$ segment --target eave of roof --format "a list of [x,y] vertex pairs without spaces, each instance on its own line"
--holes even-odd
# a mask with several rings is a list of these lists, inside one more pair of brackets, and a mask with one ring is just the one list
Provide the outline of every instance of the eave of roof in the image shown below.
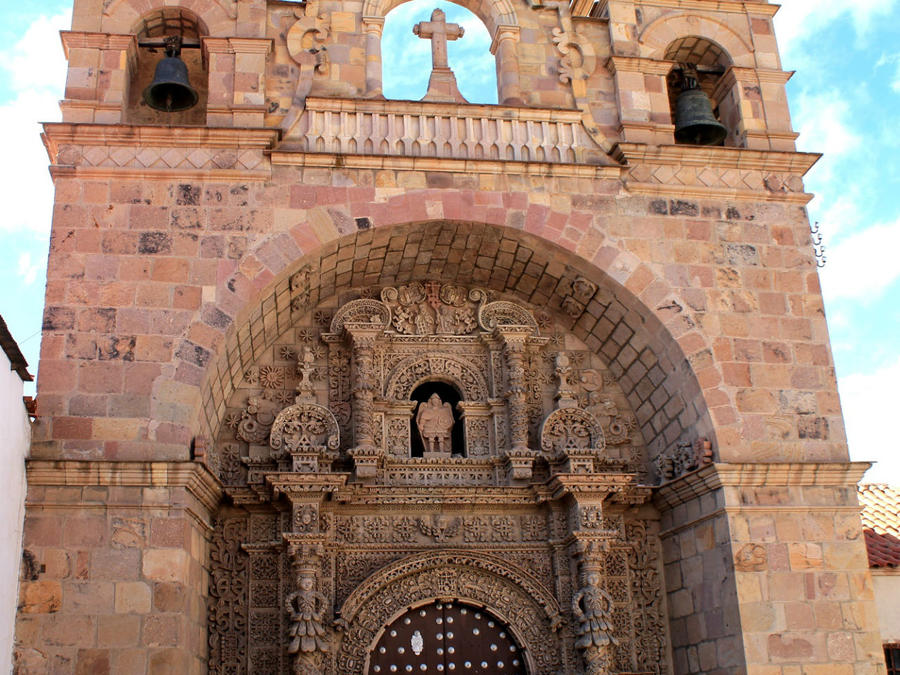
[[16,371],[21,379],[28,382],[33,381],[33,377],[28,370],[28,364],[15,340],[12,336],[4,320],[0,315],[0,345],[10,362],[12,370]]
[[861,484],[858,491],[859,498],[862,508],[861,517],[870,568],[900,567],[900,490],[884,484]]

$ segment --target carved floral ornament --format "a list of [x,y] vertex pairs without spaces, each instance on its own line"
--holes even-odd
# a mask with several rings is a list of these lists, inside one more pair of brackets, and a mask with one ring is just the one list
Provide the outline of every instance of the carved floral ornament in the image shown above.
[[338,425],[334,416],[327,408],[314,404],[297,403],[282,410],[275,419],[271,429],[269,444],[274,450],[282,450],[291,453],[319,448],[336,450],[340,443],[340,434]]

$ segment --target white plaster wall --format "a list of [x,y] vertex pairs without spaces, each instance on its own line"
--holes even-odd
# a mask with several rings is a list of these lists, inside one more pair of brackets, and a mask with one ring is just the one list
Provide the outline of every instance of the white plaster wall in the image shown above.
[[900,642],[900,569],[884,569],[872,569],[875,597],[883,643]]
[[17,601],[18,579],[21,555],[25,489],[26,489],[24,460],[29,449],[31,436],[30,423],[22,400],[23,383],[16,372],[10,369],[10,363],[4,352],[0,349],[0,673],[11,673],[15,617]]

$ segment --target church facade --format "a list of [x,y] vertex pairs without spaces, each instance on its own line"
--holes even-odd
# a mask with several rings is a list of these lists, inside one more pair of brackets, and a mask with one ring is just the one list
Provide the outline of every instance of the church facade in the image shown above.
[[423,101],[385,100],[382,73],[382,28],[396,0],[103,0],[75,0],[72,30],[62,34],[69,67],[62,122],[43,127],[56,193],[27,503],[15,658],[20,673],[282,673],[339,675],[398,672],[739,674],[884,673],[883,655],[855,492],[865,466],[848,458],[801,178],[818,156],[796,152],[772,22],[775,4],[712,0],[465,1],[491,33],[499,104],[468,104],[447,61],[447,41],[467,38],[440,10],[408,30],[432,42],[433,70]]

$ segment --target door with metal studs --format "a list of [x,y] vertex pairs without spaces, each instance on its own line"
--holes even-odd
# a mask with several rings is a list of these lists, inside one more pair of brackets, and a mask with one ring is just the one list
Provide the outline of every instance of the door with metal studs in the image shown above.
[[388,625],[379,639],[369,657],[369,673],[377,674],[440,673],[459,675],[480,674],[527,675],[525,660],[521,649],[506,626],[494,616],[480,608],[453,602],[436,602],[429,605],[412,608]]

